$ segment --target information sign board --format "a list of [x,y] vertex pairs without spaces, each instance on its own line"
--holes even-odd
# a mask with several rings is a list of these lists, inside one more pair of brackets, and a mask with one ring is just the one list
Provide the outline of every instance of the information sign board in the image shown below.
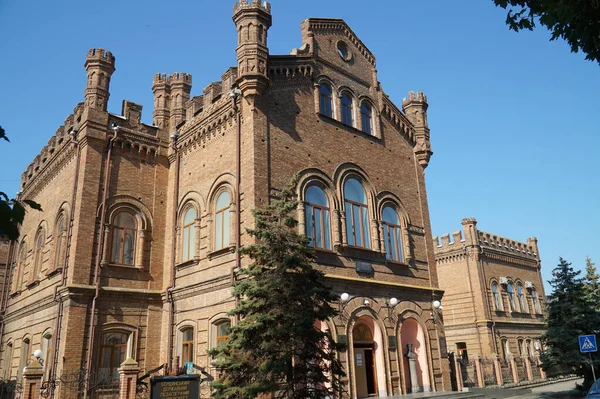
[[200,376],[196,374],[192,375],[172,376],[159,376],[151,377],[150,384],[150,399],[198,399],[199,397]]

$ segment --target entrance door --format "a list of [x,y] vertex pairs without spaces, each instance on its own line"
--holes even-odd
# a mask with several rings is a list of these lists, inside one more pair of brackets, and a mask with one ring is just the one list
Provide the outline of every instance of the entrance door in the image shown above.
[[370,396],[377,396],[376,375],[375,362],[374,353],[373,349],[364,349],[365,356],[366,382],[368,394]]
[[354,364],[356,377],[355,376],[357,394],[357,398],[365,398],[371,396],[377,396],[377,376],[375,364],[375,354],[373,336],[371,330],[367,325],[361,323],[356,325],[353,331]]

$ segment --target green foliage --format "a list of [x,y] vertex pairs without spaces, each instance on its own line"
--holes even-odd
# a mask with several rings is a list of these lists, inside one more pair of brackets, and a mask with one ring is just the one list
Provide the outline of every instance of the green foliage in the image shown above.
[[[26,211],[24,204],[35,210],[42,211],[41,206],[34,201],[30,200],[24,200],[21,202],[15,199],[10,199],[5,193],[0,191],[0,237],[3,236],[12,241],[18,240],[19,234],[19,225],[21,225],[24,219]],[[5,133],[4,129],[0,126],[0,138],[9,141]]]
[[598,275],[595,265],[588,256],[586,259],[586,274],[584,282],[584,291],[590,304],[596,311],[600,311],[600,275]]
[[505,9],[509,8],[507,15],[506,22],[510,29],[517,31],[524,30],[533,30],[536,26],[536,21],[550,30],[551,34],[551,41],[561,37],[570,45],[571,51],[576,53],[580,50],[586,54],[586,59],[600,63],[600,0],[493,0],[496,5]]
[[254,262],[241,271],[241,275],[234,288],[234,295],[241,298],[237,306],[229,314],[239,317],[239,322],[231,328],[229,337],[224,344],[209,353],[214,359],[214,365],[224,370],[224,376],[212,384],[215,398],[253,398],[262,393],[271,393],[280,398],[315,398],[332,397],[342,389],[339,379],[344,373],[336,352],[344,347],[335,342],[330,332],[317,329],[314,325],[316,320],[325,321],[334,317],[338,312],[330,304],[337,299],[323,281],[323,273],[312,267],[313,252],[307,245],[310,239],[297,233],[297,221],[294,215],[297,205],[293,188],[296,183],[295,179],[282,191],[280,199],[260,209],[254,210],[255,228],[246,230],[259,243],[241,248],[240,253],[249,257]]
[[544,370],[557,369],[572,372],[588,377],[591,372],[588,355],[580,353],[579,349],[578,336],[588,334],[596,333],[600,327],[600,314],[592,307],[584,289],[585,284],[583,279],[579,276],[581,272],[574,270],[568,262],[560,257],[560,264],[552,271],[553,279],[549,281],[554,291],[548,296],[547,307],[548,312],[547,321],[547,331],[542,337],[546,347],[541,356]]

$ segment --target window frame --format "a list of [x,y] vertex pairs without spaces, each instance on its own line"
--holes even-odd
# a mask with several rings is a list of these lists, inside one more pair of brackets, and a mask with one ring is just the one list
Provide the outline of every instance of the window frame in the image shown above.
[[216,348],[222,345],[226,342],[228,338],[231,334],[223,335],[219,335],[219,327],[224,324],[228,324],[230,326],[227,328],[231,329],[232,324],[230,318],[222,318],[217,320],[212,323],[213,329],[213,341],[212,339],[213,348]]
[[55,232],[54,255],[54,270],[60,269],[64,267],[64,262],[66,253],[67,229],[67,218],[65,212],[61,212],[57,220]]
[[[195,336],[195,331],[193,326],[188,325],[184,325],[179,329],[180,339],[180,360],[182,368],[186,362],[186,357],[188,358],[187,362],[194,362]],[[185,335],[187,331],[191,331],[191,340],[185,340]]]
[[53,349],[52,345],[53,341],[52,339],[53,337],[51,331],[45,331],[42,336],[41,348],[43,355],[43,363],[44,371],[43,369],[44,375],[43,377],[46,381],[49,377],[49,371],[51,368],[48,363],[52,360],[51,354]]
[[[502,300],[499,288],[499,284],[495,281],[493,281],[491,285],[493,304],[494,302],[495,310],[498,311],[503,311]],[[495,289],[497,291],[494,291],[494,287]]]
[[[405,263],[403,235],[404,226],[402,224],[402,218],[397,206],[390,203],[386,203],[381,209],[381,219],[383,234],[386,261],[400,263]],[[397,216],[399,225],[384,220],[384,213],[386,208],[390,208]],[[393,253],[389,254],[388,247],[392,245],[391,240],[395,240],[396,254],[398,255],[398,259],[393,259]],[[392,231],[395,234],[391,234]]]
[[520,282],[518,283],[517,284],[517,293],[520,311],[523,313],[527,313],[528,311],[525,293],[523,286]]
[[[123,266],[136,266],[137,243],[139,232],[139,226],[140,222],[136,216],[136,214],[127,209],[121,209],[114,212],[112,219],[110,236],[111,240],[110,263],[113,264]],[[127,231],[133,232],[132,246],[133,245],[131,260],[131,263],[124,263],[125,245],[125,240]],[[133,228],[121,226],[117,226],[115,222],[118,216],[123,213],[127,214],[133,218],[134,224]],[[116,261],[114,258],[114,254],[115,234],[117,230],[121,230],[119,249],[119,257]]]
[[[213,228],[214,240],[213,239],[214,247],[214,251],[220,251],[229,248],[231,245],[231,216],[232,194],[227,190],[221,190],[215,195],[214,210],[215,208],[214,217],[214,224]],[[228,197],[228,206],[221,208],[217,208],[220,199],[225,193]],[[219,222],[221,222],[221,246],[218,245],[217,228]],[[222,214],[221,221],[218,220]],[[225,233],[227,229],[228,234]]]
[[540,302],[539,304],[539,299],[537,295],[537,291],[534,286],[531,290],[531,293],[533,305],[532,310],[534,313],[535,314],[542,314],[541,307]]
[[[18,371],[18,375],[20,378],[23,374],[23,369],[29,365],[28,361],[31,356],[31,338],[28,336],[23,337],[23,338],[21,342],[20,361],[20,366]],[[25,343],[27,345],[27,349],[25,352]]]
[[[509,306],[509,312],[513,312],[517,311],[517,306],[515,297],[515,293],[514,286],[513,282],[509,281],[506,286],[507,298],[508,298]],[[510,286],[510,291],[509,289]]]
[[[320,114],[330,118],[334,117],[333,109],[334,111],[333,102],[333,86],[328,82],[324,81],[319,83],[318,87],[319,99],[319,112]],[[322,88],[328,88],[329,93],[323,93]]]
[[[360,105],[361,123],[361,130],[362,132],[371,136],[374,136],[373,117],[373,111],[374,107],[372,105],[369,101],[363,100]],[[363,107],[367,107],[370,112],[366,113]],[[364,122],[368,121],[368,123]]]
[[[196,251],[196,225],[198,217],[198,212],[194,206],[188,205],[184,210],[182,214],[181,248],[181,262],[187,262],[194,259],[197,256]],[[194,217],[192,221],[186,224],[185,219],[186,221],[187,216],[190,211],[194,211]],[[187,240],[188,240],[187,245],[187,255],[185,252],[185,244],[186,230],[188,231]]]
[[[342,187],[344,202],[344,211],[346,218],[346,243],[349,247],[360,248],[368,250],[372,250],[371,233],[370,229],[368,195],[363,183],[363,179],[357,176],[350,176],[345,179]],[[348,199],[346,195],[346,186],[350,180],[354,180],[358,182],[364,192],[366,204],[360,203],[356,201]],[[361,236],[361,245],[357,245],[357,235],[355,219],[355,209],[358,209],[359,219],[359,229]],[[347,235],[350,233],[349,228],[352,233],[352,245],[350,242],[350,237]],[[366,214],[367,220],[367,225],[364,227],[364,218]],[[351,220],[348,220],[348,212],[350,212]],[[350,206],[350,211],[348,211],[348,206]]]
[[[311,239],[312,245],[309,241],[308,247],[309,246],[316,250],[333,252],[331,225],[331,207],[328,205],[331,203],[330,199],[325,190],[320,184],[310,183],[304,189],[304,200],[305,226],[308,226],[307,220],[310,218],[312,222],[312,231],[309,235],[309,230],[305,227],[305,234]],[[312,187],[316,187],[322,192],[328,204],[327,206],[317,204],[307,201],[307,192]],[[317,246],[317,242],[315,216],[315,208],[320,210],[320,229],[321,239],[323,246]],[[308,207],[310,207],[310,214],[309,216]],[[329,225],[329,229],[325,228]],[[327,241],[326,237],[330,238]]]
[[43,262],[43,255],[45,244],[45,233],[43,228],[39,228],[36,236],[33,257],[33,264],[31,270],[31,274],[28,279],[28,284],[32,284],[39,281],[39,276]]
[[[120,366],[120,362],[115,368],[113,362],[115,353],[114,348],[119,347],[124,348],[124,359],[133,358],[133,332],[125,329],[106,329],[101,332],[100,337],[100,341],[97,346],[98,352],[97,371],[99,372],[103,369],[102,364],[104,348],[113,348],[111,351],[111,360],[109,368],[110,372],[107,377],[111,381],[116,381],[119,377],[118,370]],[[108,334],[121,334],[127,337],[124,344],[110,345],[104,345],[104,336]],[[116,375],[113,375],[113,369],[117,370]]]
[[[341,122],[346,125],[351,127],[355,127],[354,118],[354,105],[353,96],[346,91],[344,91],[340,97],[341,111]],[[344,101],[345,97],[349,101],[347,105]]]
[[13,341],[9,340],[8,340],[5,347],[4,352],[4,367],[3,372],[4,380],[8,380],[11,376],[13,355],[14,346],[13,345]]

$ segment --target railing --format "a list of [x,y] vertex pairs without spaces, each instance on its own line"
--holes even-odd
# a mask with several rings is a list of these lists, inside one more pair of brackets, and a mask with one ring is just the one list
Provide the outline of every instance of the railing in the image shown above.
[[23,388],[22,382],[15,377],[5,380],[0,378],[0,399],[21,399]]

